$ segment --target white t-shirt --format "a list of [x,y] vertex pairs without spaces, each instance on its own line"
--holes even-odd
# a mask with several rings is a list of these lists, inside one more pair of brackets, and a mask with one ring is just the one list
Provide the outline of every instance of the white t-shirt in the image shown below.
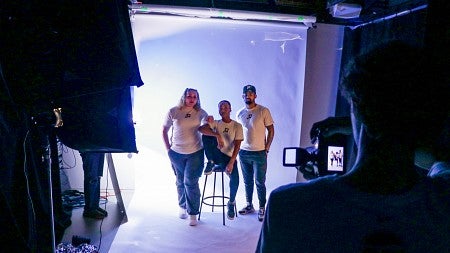
[[220,149],[220,151],[230,157],[231,157],[234,149],[234,140],[243,140],[243,129],[241,124],[233,120],[230,120],[232,121],[228,123],[221,121],[223,120],[214,120],[213,122],[209,124],[211,129],[215,132],[219,133],[221,136],[224,142],[224,146]]
[[163,124],[164,127],[172,127],[171,145],[171,149],[177,153],[186,154],[190,154],[195,152],[203,148],[201,137],[201,133],[198,131],[198,127],[202,124],[206,123],[207,112],[202,109],[198,111],[192,108],[185,108],[181,109],[178,107],[174,107],[169,110],[166,116],[165,120]]
[[246,107],[242,108],[237,112],[236,117],[238,122],[242,124],[244,132],[244,140],[241,145],[241,149],[249,151],[260,151],[265,149],[266,135],[266,127],[274,124],[271,114],[268,108],[267,108],[258,104],[253,108],[248,110]]
[[[291,184],[274,190],[270,195],[257,252],[331,252],[335,253],[362,252],[400,252],[415,253],[432,252],[436,253],[450,252],[450,180],[446,178],[423,178],[410,190],[394,195],[385,195],[362,192],[348,185],[337,176],[327,176],[304,183]],[[395,248],[399,251],[386,251]],[[378,250],[363,251],[370,248]]]

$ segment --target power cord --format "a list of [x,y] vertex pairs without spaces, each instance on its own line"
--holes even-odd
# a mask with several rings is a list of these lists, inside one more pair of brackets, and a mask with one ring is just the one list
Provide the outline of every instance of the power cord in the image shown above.
[[36,216],[35,209],[33,201],[31,197],[30,189],[29,176],[28,178],[27,164],[28,160],[27,159],[28,154],[27,153],[26,143],[30,132],[30,130],[28,130],[25,136],[23,143],[24,160],[23,167],[24,174],[26,183],[27,197],[32,213],[31,220],[30,224],[32,224],[30,230],[31,228],[31,233],[36,236],[36,226],[35,228],[36,222]]

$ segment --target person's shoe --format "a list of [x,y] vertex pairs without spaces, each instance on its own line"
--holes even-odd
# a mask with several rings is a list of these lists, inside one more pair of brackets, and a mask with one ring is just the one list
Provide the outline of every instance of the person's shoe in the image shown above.
[[256,212],[255,211],[255,210],[252,204],[248,204],[247,206],[240,210],[239,209],[239,214],[244,215],[252,213]]
[[230,220],[234,220],[235,216],[236,216],[235,211],[235,203],[229,202],[227,204],[227,218]]
[[197,217],[196,215],[189,215],[189,225],[192,226],[196,226],[198,224]]
[[95,219],[104,219],[106,217],[105,214],[104,214],[99,211],[95,209],[96,210],[84,211],[83,213],[83,217]]
[[101,213],[106,217],[108,216],[108,212],[106,210],[99,207],[98,206],[97,211]]
[[221,165],[217,164],[213,166],[212,171],[215,172],[220,172],[224,171],[225,168]]
[[186,219],[188,216],[186,212],[186,209],[182,208],[180,208],[179,211],[179,218],[182,219]]
[[265,213],[265,208],[263,207],[261,207],[258,212],[258,219],[259,221],[263,221]]
[[208,161],[206,166],[204,170],[204,175],[208,175],[212,174],[213,169],[214,165],[214,162],[212,161]]

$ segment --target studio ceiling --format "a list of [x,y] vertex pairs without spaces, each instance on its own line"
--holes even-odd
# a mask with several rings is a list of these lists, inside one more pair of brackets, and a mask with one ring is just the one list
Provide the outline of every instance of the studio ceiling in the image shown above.
[[[408,12],[420,8],[424,8],[428,5],[426,0],[334,0],[248,0],[246,1],[232,0],[142,0],[137,3],[145,4],[198,7],[239,10],[276,13],[312,16],[316,17],[317,23],[322,23],[335,24],[349,26],[356,26],[378,20],[387,17]],[[361,6],[361,12],[358,18],[335,18],[330,13],[330,7],[336,4],[356,4]]]

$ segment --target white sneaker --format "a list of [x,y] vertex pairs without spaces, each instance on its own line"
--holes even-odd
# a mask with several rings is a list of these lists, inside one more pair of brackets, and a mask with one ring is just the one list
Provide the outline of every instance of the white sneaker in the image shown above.
[[181,208],[179,210],[179,218],[182,219],[186,219],[188,216],[186,210],[187,209]]
[[196,226],[198,224],[197,217],[196,215],[189,215],[189,225],[192,226]]

